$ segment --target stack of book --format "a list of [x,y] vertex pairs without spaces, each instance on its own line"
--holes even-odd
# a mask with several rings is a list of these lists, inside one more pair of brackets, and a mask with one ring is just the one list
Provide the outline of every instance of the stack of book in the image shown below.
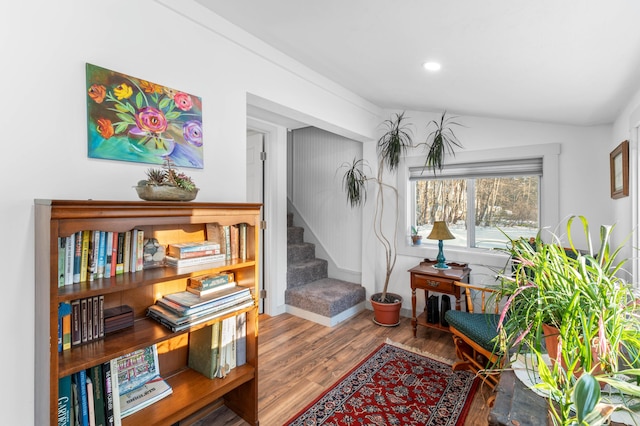
[[207,322],[211,320],[239,310],[253,306],[254,302],[250,288],[238,286],[235,282],[216,283],[209,293],[201,296],[188,290],[165,295],[147,309],[147,315],[169,328],[174,332],[183,330],[198,324]]
[[219,243],[208,241],[202,241],[200,242],[194,242],[169,244],[165,261],[168,266],[174,267],[179,269],[190,268],[200,268],[204,265],[225,260],[225,254],[221,252]]

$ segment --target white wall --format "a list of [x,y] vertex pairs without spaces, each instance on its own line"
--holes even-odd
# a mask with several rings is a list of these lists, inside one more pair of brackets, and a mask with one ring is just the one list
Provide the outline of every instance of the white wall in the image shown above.
[[[203,101],[204,142],[204,170],[186,169],[201,189],[196,201],[245,201],[245,150],[247,93],[251,93],[302,113],[320,123],[331,123],[338,132],[367,139],[378,121],[377,108],[274,51],[188,0],[158,2],[149,0],[71,1],[26,0],[1,2],[0,7],[0,55],[3,59],[0,75],[4,87],[0,113],[2,124],[2,145],[6,150],[2,163],[6,183],[0,210],[0,229],[5,242],[1,249],[3,280],[2,339],[5,343],[1,356],[5,396],[0,403],[4,424],[33,424],[33,385],[47,386],[47,377],[34,378],[33,368],[34,356],[34,231],[33,202],[34,198],[138,200],[132,185],[142,178],[149,165],[89,159],[87,154],[85,62],[91,63],[201,96]],[[180,6],[187,14],[181,15],[172,10]]]

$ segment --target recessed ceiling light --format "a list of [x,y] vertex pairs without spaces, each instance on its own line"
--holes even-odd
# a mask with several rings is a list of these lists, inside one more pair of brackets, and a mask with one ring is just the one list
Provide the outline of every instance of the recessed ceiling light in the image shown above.
[[428,62],[423,63],[423,66],[426,70],[431,71],[436,71],[440,70],[441,66],[441,64],[437,62],[430,61]]

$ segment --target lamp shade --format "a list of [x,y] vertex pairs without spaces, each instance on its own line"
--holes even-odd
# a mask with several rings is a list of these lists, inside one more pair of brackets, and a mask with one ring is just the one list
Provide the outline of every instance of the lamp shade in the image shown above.
[[444,221],[435,221],[432,230],[427,239],[436,240],[447,240],[454,239],[456,238],[452,235]]

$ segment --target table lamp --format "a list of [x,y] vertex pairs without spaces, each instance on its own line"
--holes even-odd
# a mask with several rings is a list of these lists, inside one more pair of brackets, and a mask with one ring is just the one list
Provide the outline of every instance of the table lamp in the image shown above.
[[456,239],[450,232],[445,222],[443,221],[435,221],[431,232],[427,238],[433,240],[439,240],[438,245],[439,249],[438,254],[436,259],[437,263],[433,267],[437,269],[447,269],[451,268],[445,263],[445,258],[443,252],[443,240]]

